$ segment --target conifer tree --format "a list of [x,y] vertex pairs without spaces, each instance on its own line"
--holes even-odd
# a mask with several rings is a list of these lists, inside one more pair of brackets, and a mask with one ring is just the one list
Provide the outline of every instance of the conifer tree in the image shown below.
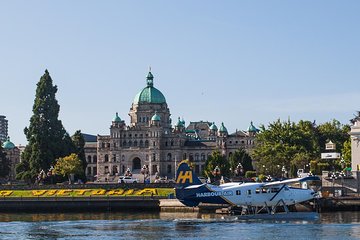
[[74,145],[69,135],[64,128],[61,121],[58,118],[60,107],[55,97],[57,90],[57,85],[54,86],[49,73],[46,69],[45,74],[42,76],[37,84],[36,94],[33,107],[33,114],[30,120],[30,125],[24,129],[24,132],[28,141],[28,143],[22,155],[22,162],[17,167],[17,177],[20,179],[34,180],[41,170],[47,171],[50,167],[54,165],[57,158],[66,156],[75,151]]
[[85,140],[81,132],[81,130],[77,130],[72,137],[72,141],[73,141],[75,148],[75,152],[78,156],[82,163],[83,174],[85,177],[85,172],[87,164],[85,156],[84,145],[85,147]]

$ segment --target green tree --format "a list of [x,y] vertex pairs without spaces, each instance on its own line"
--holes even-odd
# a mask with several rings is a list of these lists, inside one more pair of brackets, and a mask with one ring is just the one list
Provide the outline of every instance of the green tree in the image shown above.
[[208,158],[205,164],[205,168],[204,172],[206,176],[212,178],[214,177],[213,173],[216,166],[218,166],[220,170],[220,175],[222,176],[229,177],[230,175],[230,167],[229,163],[225,157],[221,154],[219,150],[216,150],[212,152],[212,153]]
[[36,94],[33,107],[33,114],[30,120],[30,125],[24,129],[24,132],[28,141],[28,143],[22,155],[22,161],[17,168],[17,178],[22,179],[29,179],[34,180],[41,170],[47,171],[54,164],[56,159],[60,157],[66,156],[75,151],[75,148],[69,135],[64,128],[61,121],[58,118],[60,107],[55,97],[57,90],[57,86],[54,86],[48,71],[46,70],[44,75],[42,76],[37,84]]
[[349,135],[348,133],[350,130],[350,126],[345,124],[345,125],[341,124],[338,120],[333,119],[332,121],[321,124],[317,127],[317,130],[319,138],[318,143],[320,147],[321,152],[325,152],[325,146],[326,142],[330,140],[334,143],[336,144],[337,151],[342,152],[343,147],[345,142],[349,139]]
[[83,173],[83,169],[81,160],[78,156],[77,154],[73,153],[71,155],[61,158],[57,159],[54,169],[54,173],[61,176],[65,177],[67,176],[69,180],[69,183],[71,183],[71,176],[72,174],[76,175],[80,175]]
[[351,140],[349,136],[348,140],[347,140],[343,143],[342,156],[345,162],[347,167],[351,166]]
[[[257,143],[251,154],[252,158],[257,162],[257,168],[258,172],[267,175],[278,176],[282,176],[282,167],[289,170],[292,165],[293,170],[298,165],[299,167],[305,163],[305,160],[308,164],[311,159],[316,159],[319,155],[319,149],[317,144],[317,140],[315,126],[309,121],[301,121],[297,124],[289,120],[284,122],[279,119],[276,121],[269,124],[268,129],[261,125],[261,132],[257,134],[256,143]],[[306,158],[303,162],[300,158],[305,156]]]
[[85,173],[87,165],[84,148],[85,144],[85,141],[83,135],[82,136],[81,130],[77,130],[72,137],[72,140],[74,144],[75,148],[75,152],[79,157],[82,163],[83,170],[83,174],[85,177]]
[[7,177],[9,175],[10,171],[10,164],[9,160],[6,156],[6,154],[3,149],[2,146],[1,141],[0,144],[0,177],[3,178]]
[[237,167],[239,163],[241,164],[243,168],[243,172],[242,175],[246,175],[244,174],[248,171],[253,171],[252,160],[249,154],[242,148],[237,150],[229,157],[229,161],[230,167],[233,171],[238,168]]

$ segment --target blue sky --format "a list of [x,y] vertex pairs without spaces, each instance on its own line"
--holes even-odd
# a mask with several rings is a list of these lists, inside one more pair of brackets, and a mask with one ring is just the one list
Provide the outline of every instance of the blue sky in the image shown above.
[[219,125],[223,122],[231,133],[237,129],[246,130],[251,120],[256,125],[267,124],[278,119],[305,120],[316,120],[319,124],[335,118],[346,124],[359,107],[360,51],[360,1],[354,1],[146,1],[15,1],[0,1],[0,72],[1,100],[0,115],[6,115],[9,122],[9,135],[15,144],[26,144],[23,128],[29,125],[36,86],[45,69],[49,70],[54,82],[58,87],[57,99],[61,107],[59,117],[67,131],[72,134],[78,129],[91,134],[108,134],[110,125],[116,111],[129,124],[128,112],[134,97],[146,84],[145,79],[150,64],[155,78],[154,84],[165,96],[175,123],[179,115],[187,121],[213,121]]

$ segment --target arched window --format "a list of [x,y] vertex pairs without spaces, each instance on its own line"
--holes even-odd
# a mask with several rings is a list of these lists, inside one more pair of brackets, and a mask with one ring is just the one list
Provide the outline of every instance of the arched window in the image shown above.
[[195,155],[195,161],[199,161],[199,154],[197,152]]
[[170,145],[173,146],[174,146],[174,142],[175,141],[171,140]]
[[149,147],[149,141],[147,139],[145,142],[145,147]]
[[167,161],[171,161],[172,160],[172,156],[171,153],[168,153],[167,156]]
[[142,147],[143,147],[144,144],[142,139],[141,141],[140,139],[139,146]]
[[191,154],[193,153],[189,154],[189,160],[192,161],[194,160],[193,154]]
[[105,148],[105,144],[106,143],[102,142],[102,148]]
[[109,157],[108,154],[106,154],[104,160],[104,162],[108,162],[109,161]]
[[123,147],[126,147],[127,143],[125,139],[123,142]]
[[130,147],[132,146],[132,142],[130,140],[128,143],[129,148]]
[[97,155],[93,155],[93,163],[97,163]]
[[183,155],[183,160],[187,159],[187,154],[185,152]]
[[203,152],[201,155],[201,161],[205,161],[205,154]]
[[137,147],[138,144],[139,143],[135,140],[133,144],[133,146]]
[[122,159],[120,160],[125,161],[125,157],[126,156],[122,155]]
[[91,163],[91,157],[92,156],[88,155],[87,160],[88,163]]

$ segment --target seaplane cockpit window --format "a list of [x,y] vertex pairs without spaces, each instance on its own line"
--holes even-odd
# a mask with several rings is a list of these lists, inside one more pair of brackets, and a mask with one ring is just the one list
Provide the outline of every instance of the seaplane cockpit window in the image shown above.
[[262,193],[268,193],[269,191],[269,189],[265,188],[260,189],[262,190]]
[[248,195],[251,195],[251,189],[248,189],[247,192]]
[[286,185],[284,188],[285,191],[289,191],[289,189]]
[[274,193],[275,193],[279,192],[279,188],[271,188],[271,192]]
[[261,189],[259,188],[258,187],[255,191],[256,194],[260,194],[261,193]]
[[236,190],[236,195],[241,195],[241,191],[240,190]]

